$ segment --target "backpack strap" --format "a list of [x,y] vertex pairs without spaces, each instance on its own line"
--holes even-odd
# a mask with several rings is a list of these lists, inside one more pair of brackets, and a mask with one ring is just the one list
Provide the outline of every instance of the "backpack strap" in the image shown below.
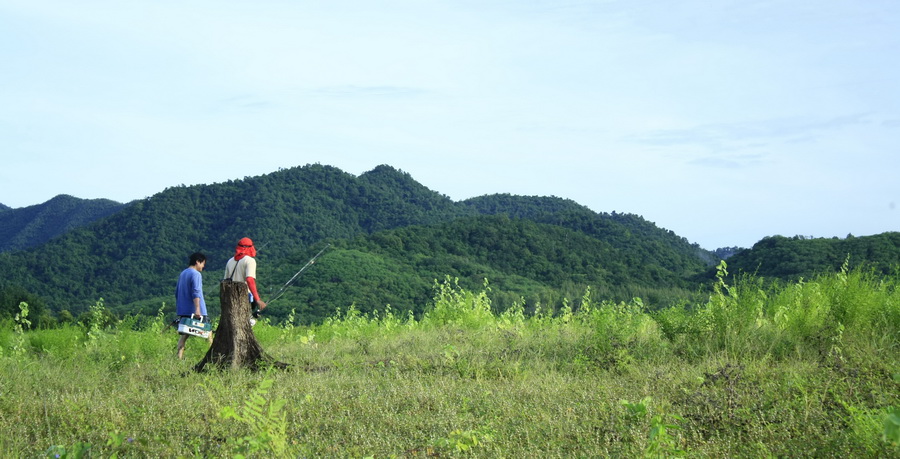
[[233,282],[233,276],[235,273],[239,263],[241,262],[241,260],[237,260],[232,270],[231,275],[230,275],[224,280],[227,280]]

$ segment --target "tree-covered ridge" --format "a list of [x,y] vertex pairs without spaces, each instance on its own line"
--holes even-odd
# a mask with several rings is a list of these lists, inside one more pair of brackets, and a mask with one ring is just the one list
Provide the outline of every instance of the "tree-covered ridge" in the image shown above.
[[[44,244],[23,251],[0,253],[0,316],[13,312],[20,300],[55,313],[66,310],[78,315],[103,297],[106,306],[120,314],[157,311],[164,301],[171,307],[173,284],[191,252],[203,251],[209,259],[204,277],[208,300],[215,308],[218,281],[239,237],[252,236],[259,250],[259,279],[264,298],[271,294],[328,241],[333,246],[268,313],[283,317],[294,308],[303,322],[314,322],[352,304],[366,312],[390,305],[399,311],[422,312],[435,279],[459,276],[461,285],[473,289],[490,279],[493,303],[499,310],[524,299],[527,307],[558,307],[565,298],[576,301],[588,286],[606,298],[624,299],[639,296],[652,306],[669,304],[713,278],[707,268],[715,255],[635,214],[597,213],[570,200],[553,197],[492,195],[456,202],[419,184],[406,173],[384,165],[356,177],[333,167],[314,164],[212,185],[177,186],[122,207],[119,211],[72,230]],[[836,271],[849,257],[850,267],[868,263],[883,272],[892,269],[900,258],[900,233],[887,233],[878,236],[824,240],[773,236],[729,258],[730,272],[756,272],[765,277],[792,278]],[[61,218],[63,212],[45,217],[46,221]],[[22,209],[4,210],[2,219]]]
[[448,197],[431,190],[414,180],[409,174],[385,165],[381,165],[359,177],[360,181],[368,185],[375,193],[365,196],[357,203],[359,208],[367,208],[368,218],[360,224],[367,233],[373,233],[381,230],[421,224],[428,224],[446,221],[474,213],[454,202]]
[[637,261],[641,263],[657,264],[683,275],[705,265],[712,265],[718,258],[712,253],[703,249],[671,231],[662,228],[635,214],[595,212],[584,206],[570,200],[554,197],[528,197],[498,194],[473,198],[462,202],[462,204],[474,208],[481,214],[495,215],[503,214],[516,218],[522,218],[575,230],[605,241],[622,248],[632,248],[641,254],[642,259]]
[[[173,187],[132,204],[109,217],[70,232],[46,244],[21,253],[0,254],[4,284],[21,287],[44,298],[51,311],[66,309],[77,314],[103,297],[107,306],[124,313],[135,303],[152,304],[154,312],[162,301],[170,302],[174,281],[192,251],[203,251],[209,257],[205,279],[214,297],[216,283],[239,237],[253,237],[259,251],[261,286],[269,289],[287,280],[313,246],[329,239],[337,248],[327,256],[344,258],[316,268],[315,272],[329,272],[327,266],[342,266],[315,289],[316,298],[303,300],[319,316],[355,301],[376,309],[387,303],[408,305],[428,294],[433,279],[451,275],[477,282],[486,277],[495,283],[495,294],[520,295],[547,301],[576,291],[588,284],[625,288],[653,284],[658,288],[683,287],[683,278],[702,270],[704,262],[696,256],[696,247],[636,216],[599,214],[570,201],[554,198],[498,196],[458,203],[425,187],[401,171],[383,165],[357,177],[333,167],[314,164],[216,184]],[[497,214],[505,217],[475,219],[478,214]]]
[[1,203],[0,204],[0,212],[4,211],[9,210],[12,208]]
[[[87,227],[74,230],[59,238],[29,251],[0,257],[6,266],[20,266],[14,270],[5,270],[3,281],[46,295],[51,308],[81,310],[101,296],[111,305],[120,305],[146,298],[169,295],[174,279],[185,264],[186,256],[195,251],[203,251],[209,258],[207,269],[214,271],[223,267],[239,237],[250,236],[256,241],[262,260],[271,264],[290,251],[326,238],[345,238],[395,224],[429,223],[458,216],[459,212],[450,199],[421,187],[413,186],[403,173],[384,167],[378,169],[378,174],[367,177],[357,177],[330,166],[310,165],[280,171],[266,175],[210,185],[180,186],[169,188],[149,198],[135,202],[120,212]],[[407,186],[398,189],[385,186],[392,172],[399,181],[407,180]]]
[[[459,278],[460,285],[479,289],[486,279],[490,282],[495,308],[502,310],[524,300],[526,308],[559,307],[564,297],[575,301],[588,287],[608,298],[630,299],[639,293],[657,304],[687,295],[696,286],[688,283],[683,276],[700,273],[705,265],[696,261],[672,269],[654,262],[657,253],[640,251],[654,245],[648,244],[627,247],[568,228],[504,215],[467,217],[440,224],[399,228],[352,239],[332,241],[332,248],[284,295],[282,303],[269,311],[273,316],[282,317],[295,308],[302,319],[314,322],[334,314],[335,308],[345,308],[353,304],[359,311],[370,312],[390,304],[394,311],[420,313],[429,298],[434,282],[447,276]],[[313,251],[291,255],[272,269],[269,278],[287,280]]]
[[733,272],[741,271],[756,274],[763,277],[790,280],[813,277],[818,274],[838,271],[845,262],[852,268],[863,266],[884,273],[890,272],[900,266],[900,232],[888,232],[871,236],[839,238],[817,238],[773,236],[764,238],[755,244],[752,248],[736,253],[728,259],[729,270]]
[[4,205],[0,217],[0,239],[4,242],[0,247],[0,252],[9,252],[37,246],[71,230],[85,225],[108,216],[123,209],[126,205],[106,199],[81,199],[67,195],[59,195],[42,204],[12,210]]
[[746,249],[742,247],[734,246],[724,247],[716,249],[713,252],[715,256],[721,259],[727,259],[737,253]]

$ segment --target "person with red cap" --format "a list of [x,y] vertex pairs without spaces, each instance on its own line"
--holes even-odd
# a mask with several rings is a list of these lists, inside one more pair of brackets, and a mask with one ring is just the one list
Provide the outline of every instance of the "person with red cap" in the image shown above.
[[258,292],[256,282],[256,251],[250,238],[244,237],[238,243],[236,247],[235,254],[226,264],[225,275],[223,279],[238,282],[246,282],[249,288],[251,305],[261,310],[265,308],[266,304],[261,298]]

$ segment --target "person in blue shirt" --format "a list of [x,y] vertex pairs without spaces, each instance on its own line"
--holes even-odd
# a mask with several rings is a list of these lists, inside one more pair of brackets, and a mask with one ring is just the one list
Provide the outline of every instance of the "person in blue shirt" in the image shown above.
[[[207,311],[202,288],[202,272],[205,266],[206,258],[204,254],[198,252],[192,254],[189,259],[189,266],[181,272],[176,285],[176,313],[180,318],[191,317],[201,318],[204,322],[208,321]],[[183,359],[184,348],[189,335],[183,333],[178,341],[177,354],[179,359]]]

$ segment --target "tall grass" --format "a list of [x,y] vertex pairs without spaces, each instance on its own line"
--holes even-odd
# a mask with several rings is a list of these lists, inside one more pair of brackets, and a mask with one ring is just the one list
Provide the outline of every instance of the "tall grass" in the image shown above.
[[799,456],[887,457],[899,454],[894,424],[900,401],[900,303],[896,279],[858,270],[773,286],[750,276],[731,278],[722,264],[717,284],[705,301],[652,312],[638,297],[628,302],[602,301],[588,289],[575,310],[567,305],[553,312],[519,302],[502,313],[492,313],[488,283],[481,292],[464,291],[452,278],[436,283],[433,302],[421,319],[395,315],[389,307],[368,316],[351,306],[316,326],[258,324],[254,330],[263,347],[277,359],[294,364],[287,372],[224,371],[198,375],[189,370],[206,352],[206,341],[189,339],[185,362],[175,359],[176,333],[164,330],[162,315],[150,323],[136,316],[110,327],[93,323],[29,332],[7,321],[0,330],[0,454],[9,457],[63,456],[120,457],[415,457],[438,456],[514,457],[658,457],[679,455],[721,457]]

